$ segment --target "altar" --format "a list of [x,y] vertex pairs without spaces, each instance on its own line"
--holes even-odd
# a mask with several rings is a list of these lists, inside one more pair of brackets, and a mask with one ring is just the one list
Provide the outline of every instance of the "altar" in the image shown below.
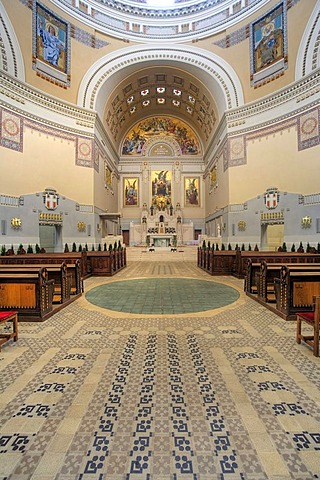
[[130,246],[140,245],[149,247],[162,248],[176,247],[193,240],[193,223],[189,220],[184,224],[182,210],[179,203],[174,208],[171,204],[167,207],[159,206],[153,203],[149,209],[144,202],[141,213],[141,223],[130,222]]
[[150,245],[152,245],[155,247],[168,247],[173,245],[173,239],[172,235],[163,235],[159,236],[155,235],[151,235],[150,238]]

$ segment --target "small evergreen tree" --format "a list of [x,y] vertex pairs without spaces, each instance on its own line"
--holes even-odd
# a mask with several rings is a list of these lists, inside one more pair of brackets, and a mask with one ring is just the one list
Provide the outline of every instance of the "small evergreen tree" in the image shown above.
[[244,242],[241,247],[241,251],[245,251],[245,247]]
[[67,243],[65,243],[64,253],[69,253],[69,248]]
[[304,253],[304,248],[302,242],[302,240],[300,243],[297,251],[299,252],[297,253]]
[[208,241],[208,243],[207,248],[210,249],[211,245],[210,241]]
[[5,256],[6,254],[6,248],[4,244],[1,249],[1,256]]
[[205,249],[206,247],[206,243],[204,239],[202,243],[202,248]]
[[31,253],[32,255],[33,251],[32,245],[29,244],[27,249],[27,253]]
[[230,242],[228,245],[228,250],[231,251],[232,249]]
[[122,247],[120,239],[118,242],[118,250],[121,250]]
[[85,251],[88,251],[88,246],[86,242],[85,247]]
[[100,242],[98,245],[98,251],[102,251]]
[[320,255],[320,243],[318,243],[317,246],[317,253],[319,253]]
[[83,245],[79,244],[78,251],[81,252],[82,252],[82,246]]
[[236,251],[240,249],[239,248],[238,244],[236,244],[235,249]]
[[222,244],[221,246],[221,250],[225,251],[223,250],[225,250],[225,246],[223,242]]
[[287,252],[287,249],[286,242],[283,242],[282,246],[282,250],[283,252]]
[[251,251],[252,249],[250,242],[248,246],[248,251]]
[[24,249],[22,244],[20,244],[17,251],[17,254],[24,254],[26,253],[25,249]]
[[95,251],[95,248],[93,243],[92,246],[92,251]]
[[[112,250],[112,244],[110,243],[108,249],[110,253]],[[150,236],[149,238],[149,244],[150,242]]]
[[36,254],[40,253],[40,249],[41,251],[39,244],[38,246],[38,242],[35,246],[35,250]]
[[77,252],[77,249],[76,244],[74,241],[72,247],[72,252]]
[[311,249],[309,242],[308,241],[306,249],[306,253],[310,253],[310,249]]
[[216,249],[215,247],[216,251],[219,251],[219,246],[217,242],[216,244]]
[[114,250],[117,250],[117,241],[115,241],[114,244]]
[[291,252],[295,252],[296,250],[294,242],[291,247]]
[[254,250],[255,251],[259,251],[258,245],[256,243]]
[[107,251],[107,245],[108,244],[104,243],[104,247],[103,250],[106,251]]

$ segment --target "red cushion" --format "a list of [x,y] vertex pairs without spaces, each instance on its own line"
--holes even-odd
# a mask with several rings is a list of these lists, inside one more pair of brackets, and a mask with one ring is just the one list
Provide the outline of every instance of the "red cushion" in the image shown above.
[[1,312],[0,310],[0,320],[6,319],[6,318],[18,313],[17,311],[3,311]]
[[314,312],[298,312],[297,315],[308,322],[314,322]]

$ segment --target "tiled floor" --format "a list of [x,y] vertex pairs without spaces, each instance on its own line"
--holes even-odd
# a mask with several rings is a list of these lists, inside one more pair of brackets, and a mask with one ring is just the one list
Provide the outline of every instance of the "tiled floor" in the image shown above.
[[[117,312],[93,305],[84,296],[43,323],[21,323],[18,342],[5,344],[0,354],[1,394],[0,479],[75,480],[173,480],[177,479],[194,480],[308,480],[320,478],[320,360],[314,357],[308,346],[295,344],[295,324],[282,319],[244,295],[242,281],[229,277],[210,277],[189,261],[147,261],[142,262],[128,261],[128,266],[112,278],[90,278],[84,283],[87,292],[100,285],[115,285],[120,281],[149,278],[167,279],[167,285],[174,278],[203,281],[224,284],[237,291],[234,303],[198,313],[157,314]],[[190,289],[185,289],[185,301],[189,301]]]

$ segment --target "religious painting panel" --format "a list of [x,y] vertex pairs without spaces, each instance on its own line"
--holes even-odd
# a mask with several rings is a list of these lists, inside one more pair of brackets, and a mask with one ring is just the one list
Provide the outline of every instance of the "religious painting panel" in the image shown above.
[[210,175],[210,189],[212,189],[217,186],[217,168],[216,166],[211,170]]
[[200,178],[198,177],[186,177],[185,180],[185,206],[187,207],[192,206],[200,206],[200,197],[199,193]]
[[194,131],[185,123],[178,119],[166,117],[150,117],[136,124],[129,132],[123,142],[121,154],[123,155],[138,156],[142,155],[155,156],[197,155],[201,153],[199,141]]
[[172,204],[172,199],[171,195],[172,191],[172,172],[169,170],[157,170],[151,172],[151,181],[152,201],[152,205],[156,207],[160,210],[162,210]]
[[61,86],[70,86],[70,24],[39,2],[34,0],[33,7],[33,68],[37,70],[37,74]]
[[112,186],[112,172],[110,168],[106,165],[105,168],[105,187],[110,189]]
[[268,80],[275,78],[287,68],[288,61],[287,56],[287,41],[286,0],[284,0],[279,3],[271,10],[251,24],[250,25],[250,42],[251,50],[250,54],[251,66],[251,85],[256,87],[263,84]]
[[139,181],[138,177],[131,177],[129,178],[125,178],[123,179],[124,183],[123,187],[124,197],[124,206],[138,206],[139,198]]

